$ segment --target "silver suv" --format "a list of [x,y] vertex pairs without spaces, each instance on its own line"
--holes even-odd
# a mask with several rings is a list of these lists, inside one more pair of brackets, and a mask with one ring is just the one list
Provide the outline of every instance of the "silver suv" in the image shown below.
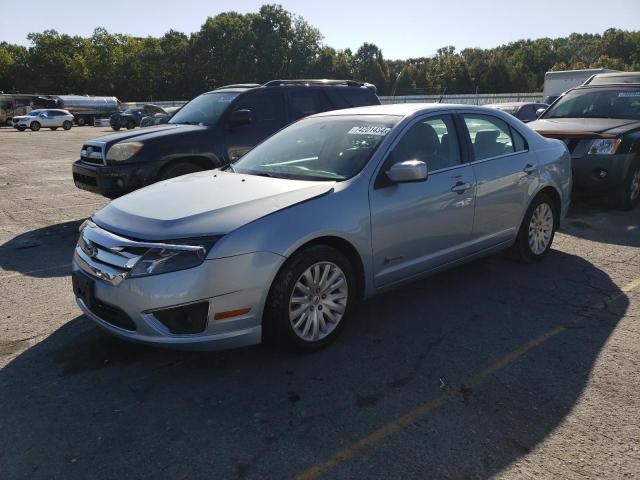
[[69,130],[72,128],[74,117],[69,111],[58,109],[40,109],[33,110],[23,116],[13,117],[13,126],[20,131],[24,131],[28,128],[33,131],[37,131],[44,127],[52,130],[56,130],[61,127],[65,130]]

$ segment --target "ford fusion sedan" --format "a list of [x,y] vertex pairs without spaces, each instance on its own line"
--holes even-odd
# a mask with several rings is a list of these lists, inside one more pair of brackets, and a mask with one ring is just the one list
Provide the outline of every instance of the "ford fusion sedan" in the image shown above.
[[71,130],[74,118],[72,114],[66,110],[56,109],[40,109],[34,110],[22,116],[13,117],[13,126],[20,131],[24,131],[28,128],[34,131],[39,131],[41,127],[49,128],[54,131],[61,127],[65,130]]
[[[563,95],[543,113],[539,119],[527,125],[545,137],[560,139],[565,142],[572,156],[575,191],[581,194],[604,196],[611,206],[624,210],[633,209],[640,201],[640,83],[607,84],[606,80],[616,81],[619,76],[596,75],[590,84],[576,88]],[[635,78],[629,72],[624,79],[631,81]]]
[[161,182],[112,201],[83,224],[73,259],[73,288],[80,308],[103,329],[124,339],[158,345],[198,349],[228,348],[259,343],[264,340],[295,349],[313,350],[329,344],[349,321],[360,300],[419,278],[507,248],[526,263],[542,259],[551,247],[554,234],[569,205],[571,186],[570,156],[562,142],[541,137],[508,114],[497,110],[466,106],[405,104],[367,107],[318,114],[296,122],[266,140],[225,170],[202,171]]

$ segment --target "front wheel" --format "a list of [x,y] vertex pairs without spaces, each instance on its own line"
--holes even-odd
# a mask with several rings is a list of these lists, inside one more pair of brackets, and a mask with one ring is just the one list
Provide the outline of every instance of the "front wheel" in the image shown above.
[[50,130],[55,131],[59,128],[57,127],[50,127]]
[[316,245],[304,249],[289,259],[277,275],[271,287],[265,308],[263,332],[265,341],[290,349],[312,351],[322,348],[335,340],[349,318],[357,300],[357,289],[353,267],[347,258],[340,251],[325,245]]
[[190,162],[176,162],[178,163],[171,164],[163,169],[159,176],[159,180],[165,180],[188,174],[203,170],[200,166]]
[[521,225],[514,245],[512,251],[517,260],[527,263],[532,263],[541,260],[549,251],[553,241],[557,225],[557,215],[555,203],[546,193],[540,193],[534,198],[525,215]]
[[632,210],[640,201],[640,159],[637,159],[631,166],[623,182],[623,185],[614,194],[613,199],[613,206],[621,210]]
[[72,127],[72,122],[68,120],[64,121],[62,126],[64,130],[70,130]]
[[112,130],[117,131],[119,131],[121,127],[119,126],[112,126],[112,128],[111,126]]
[[135,123],[133,121],[129,121],[126,123],[126,127],[128,130],[136,128],[135,127]]
[[26,127],[20,126],[21,127],[16,127],[18,131],[24,132],[26,129]]
[[35,121],[30,124],[30,129],[35,132],[35,131],[39,131],[41,127],[41,125],[39,122]]

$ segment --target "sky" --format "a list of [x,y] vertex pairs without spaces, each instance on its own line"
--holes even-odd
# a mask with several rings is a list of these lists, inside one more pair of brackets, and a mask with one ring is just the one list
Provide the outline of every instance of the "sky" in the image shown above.
[[90,36],[94,28],[101,26],[113,33],[124,33],[136,36],[160,36],[170,29],[190,33],[198,30],[207,17],[232,10],[242,13],[256,12],[263,3],[278,3],[291,12],[304,18],[324,34],[324,43],[337,49],[350,48],[355,51],[364,41],[379,45],[386,59],[401,59],[432,55],[442,46],[453,45],[459,50],[468,47],[488,48],[524,38],[559,37],[574,33],[600,33],[611,27],[630,30],[640,29],[640,0],[417,0],[369,1],[365,2],[326,0],[270,0],[257,1],[237,0],[100,0],[30,0],[26,3],[12,0],[0,0],[0,41],[29,45],[26,34],[51,29],[73,35]]

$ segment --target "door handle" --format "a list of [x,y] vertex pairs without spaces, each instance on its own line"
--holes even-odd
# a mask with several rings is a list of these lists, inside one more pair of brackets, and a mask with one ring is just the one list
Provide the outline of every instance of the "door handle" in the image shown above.
[[458,181],[451,189],[452,192],[455,192],[461,194],[472,187],[472,185],[468,183],[465,183],[461,181]]
[[529,164],[527,164],[523,170],[527,175],[529,175],[533,174],[536,170],[536,169],[533,165]]

